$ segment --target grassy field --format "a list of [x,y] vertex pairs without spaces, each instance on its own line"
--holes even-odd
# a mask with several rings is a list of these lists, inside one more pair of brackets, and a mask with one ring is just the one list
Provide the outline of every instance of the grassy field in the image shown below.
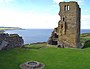
[[[90,33],[84,33],[80,35],[80,42],[83,43],[84,43],[84,48],[85,46],[86,48],[90,47]],[[87,41],[89,40],[89,42],[87,43],[85,43]]]
[[[45,64],[45,69],[90,69],[90,43],[85,44],[85,46],[88,46],[83,49],[79,49],[65,48],[56,48],[56,47],[52,45],[53,46],[49,46],[46,44],[34,44],[26,45],[25,47],[21,48],[15,48],[13,49],[0,51],[0,69],[20,69],[19,65],[20,67],[20,63],[21,64],[27,61],[37,61],[41,62]],[[90,35],[84,34],[82,34],[81,37],[81,42],[88,40],[90,40],[90,36],[89,38]]]
[[90,33],[84,33],[80,35],[80,38],[81,42],[86,42],[84,41],[90,40]]
[[33,45],[28,45],[24,48],[16,48],[4,51],[0,51],[0,69],[20,69],[19,66],[21,63],[28,61],[37,61],[41,62],[45,64],[45,69],[90,69],[90,48],[78,49],[62,48],[51,47],[47,47],[47,44],[33,44],[35,45],[31,44]]

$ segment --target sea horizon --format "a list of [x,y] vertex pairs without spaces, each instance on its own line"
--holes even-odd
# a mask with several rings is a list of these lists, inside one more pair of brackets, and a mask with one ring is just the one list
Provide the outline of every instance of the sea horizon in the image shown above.
[[[54,29],[20,29],[18,30],[6,30],[5,33],[14,34],[19,34],[21,37],[22,35],[22,37],[24,40],[24,44],[28,44],[40,42],[47,42],[49,38],[50,37],[53,30]],[[81,29],[80,32],[80,34],[85,33],[89,33],[90,31],[90,29]]]

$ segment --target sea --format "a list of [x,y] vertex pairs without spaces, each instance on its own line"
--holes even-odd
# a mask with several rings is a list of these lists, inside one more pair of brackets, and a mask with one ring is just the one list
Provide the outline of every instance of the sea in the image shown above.
[[[19,34],[21,37],[22,35],[22,37],[24,40],[24,44],[28,44],[40,42],[47,42],[49,37],[50,37],[51,33],[52,33],[53,29],[22,29],[24,30],[20,29],[22,30],[6,30],[5,33],[14,34]],[[81,33],[86,33],[90,32],[90,29],[81,29],[80,33],[83,34]]]

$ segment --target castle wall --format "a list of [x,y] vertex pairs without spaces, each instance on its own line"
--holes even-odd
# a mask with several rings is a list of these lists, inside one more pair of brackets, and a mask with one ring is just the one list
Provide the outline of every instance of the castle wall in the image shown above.
[[0,50],[13,48],[18,47],[22,47],[24,43],[24,39],[23,41],[22,37],[17,34],[12,34],[4,33],[0,33]]
[[[73,1],[69,1],[71,2],[61,2],[59,3],[60,9],[59,13],[60,19],[59,23],[58,21],[58,26],[55,32],[55,28],[51,35],[51,38],[50,36],[48,43],[50,44],[54,44],[52,43],[56,42],[56,40],[53,39],[57,39],[57,43],[58,46],[61,47],[69,47],[76,48],[80,47],[80,22],[81,16],[80,18],[81,14],[81,10],[77,2]],[[54,35],[56,32],[58,37],[53,37],[56,35]]]
[[59,7],[60,5],[60,10],[59,14],[61,18],[60,22],[59,20],[58,31],[59,36],[58,41],[59,45],[62,45],[64,47],[78,47],[80,44],[80,9],[78,4],[76,3],[78,2],[60,2]]

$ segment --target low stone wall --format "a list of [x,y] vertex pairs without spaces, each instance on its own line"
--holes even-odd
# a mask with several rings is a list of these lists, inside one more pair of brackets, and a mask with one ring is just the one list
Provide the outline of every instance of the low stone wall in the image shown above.
[[29,61],[27,62],[26,62],[20,65],[20,68],[23,69],[44,69],[45,65],[42,63],[35,61]]
[[12,48],[18,47],[22,47],[24,44],[24,39],[23,41],[22,37],[17,34],[12,34],[4,33],[0,33],[0,50]]

